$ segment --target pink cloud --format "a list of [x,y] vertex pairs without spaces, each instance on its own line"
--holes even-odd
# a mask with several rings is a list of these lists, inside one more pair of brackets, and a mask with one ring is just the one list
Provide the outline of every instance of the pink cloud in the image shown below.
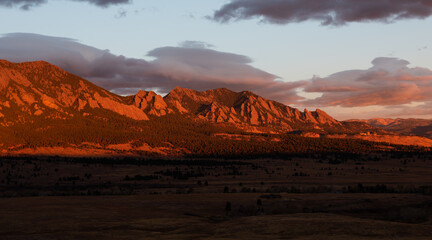
[[388,106],[406,104],[414,102],[432,101],[432,71],[425,68],[409,68],[409,61],[393,58],[377,58],[372,61],[373,66],[365,70],[349,70],[333,74],[325,78],[315,78],[310,80],[309,85],[304,88],[304,92],[315,93],[322,93],[322,96],[314,99],[302,102],[303,104],[317,106],[338,106],[345,107],[368,106],[378,105],[381,106]]

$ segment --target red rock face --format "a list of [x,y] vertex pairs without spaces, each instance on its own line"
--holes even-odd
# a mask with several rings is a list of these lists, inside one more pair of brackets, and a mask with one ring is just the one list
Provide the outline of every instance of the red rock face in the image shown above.
[[94,108],[104,109],[137,120],[148,120],[147,115],[137,107],[125,104],[123,98],[96,86],[86,80],[73,75],[57,67],[46,62],[13,63],[5,61],[0,61],[0,101],[2,117],[13,119],[20,118],[24,119],[28,116],[42,116],[53,118],[65,119],[77,114],[89,113]]
[[227,122],[241,125],[266,126],[273,126],[285,131],[295,129],[294,125],[303,124],[340,126],[342,124],[321,110],[310,112],[306,109],[303,113],[298,110],[274,101],[268,100],[247,91],[237,93],[226,89],[217,89],[200,92],[188,89],[184,89],[177,87],[170,92],[164,99],[168,106],[176,110],[181,113],[188,113],[213,122],[218,123]]
[[168,108],[168,106],[161,96],[152,91],[139,91],[136,95],[128,97],[130,103],[145,112],[146,114],[160,117],[174,112],[175,111],[170,108]]

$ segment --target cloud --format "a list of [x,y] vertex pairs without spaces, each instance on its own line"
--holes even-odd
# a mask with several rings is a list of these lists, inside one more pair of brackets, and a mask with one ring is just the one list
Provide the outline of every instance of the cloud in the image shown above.
[[411,118],[414,116],[424,118],[430,118],[432,115],[432,110],[431,105],[432,107],[432,101],[428,101],[416,106],[399,106],[392,108],[387,108],[390,117],[402,117]]
[[18,6],[20,9],[24,10],[28,10],[33,7],[38,6],[47,2],[47,0],[3,0],[1,1],[0,2],[0,6],[7,7],[14,7]]
[[188,48],[199,48],[203,49],[208,48],[214,48],[215,46],[211,44],[205,42],[199,41],[185,41],[179,44],[181,47]]
[[120,19],[120,18],[124,18],[126,17],[128,13],[127,11],[123,9],[119,9],[116,15],[115,14],[115,18]]
[[107,89],[120,94],[134,94],[140,89],[156,89],[160,92],[166,93],[177,86],[199,90],[204,90],[225,87],[237,91],[250,90],[269,98],[288,103],[302,99],[295,93],[298,87],[303,86],[305,82],[290,83],[279,81],[277,76],[251,66],[252,60],[246,56],[223,52],[207,48],[207,43],[189,41],[178,47],[163,47],[152,50],[147,54],[155,59],[149,62],[143,59],[129,58],[112,54],[107,50],[103,50],[88,46],[71,39],[23,33],[7,34],[0,38],[0,58],[15,62],[45,60],[79,76],[83,77]]
[[[48,2],[48,0],[1,0],[0,2],[0,6],[7,7],[18,7],[23,10],[28,10],[33,7],[39,6]],[[107,7],[111,5],[124,4],[130,3],[132,1],[130,0],[69,0],[72,1],[81,2],[85,2],[101,7]]]
[[316,21],[320,21],[322,25],[343,25],[350,22],[368,22],[375,21],[388,23],[403,19],[423,19],[432,15],[432,0],[329,0],[235,0],[231,0],[230,2],[222,6],[219,10],[215,11],[211,19],[221,22],[227,22],[233,20],[238,20],[255,18],[259,18],[264,22],[279,24],[285,24],[312,20]]
[[91,4],[93,4],[100,7],[107,7],[111,5],[126,4],[130,3],[132,1],[130,0],[74,0],[72,1],[83,2],[87,2]]
[[412,68],[408,67],[409,62],[405,60],[394,58],[377,58],[372,61],[372,67],[365,70],[349,70],[333,74],[325,78],[320,78],[316,77],[310,80],[308,85],[304,88],[304,92],[315,93],[322,93],[322,96],[311,100],[304,101],[303,104],[317,106],[330,106],[353,107],[376,106],[393,106],[413,103],[414,102],[432,101],[432,70],[425,68],[414,67]]

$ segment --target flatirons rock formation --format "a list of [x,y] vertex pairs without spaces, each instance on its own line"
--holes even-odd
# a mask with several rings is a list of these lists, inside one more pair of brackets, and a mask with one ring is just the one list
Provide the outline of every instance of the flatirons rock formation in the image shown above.
[[320,110],[310,112],[306,110],[303,112],[277,102],[265,99],[249,91],[245,91],[237,93],[224,88],[211,90],[203,92],[175,87],[164,99],[169,107],[181,113],[187,113],[215,123],[231,123],[240,125],[244,124],[260,126],[273,126],[277,127],[281,130],[288,131],[295,130],[295,125],[307,124],[322,125],[332,125],[339,126],[342,124]]
[[168,106],[161,96],[152,91],[139,91],[137,95],[127,97],[129,103],[137,107],[149,115],[156,116],[161,117],[159,116],[164,116],[168,114],[174,113],[174,111],[170,108],[168,108]]
[[83,115],[84,114],[91,115],[94,109],[98,109],[110,111],[136,120],[148,120],[147,115],[140,109],[132,105],[127,104],[123,98],[101,88],[85,80],[46,62],[11,63],[6,61],[0,61],[0,115],[3,119],[3,124],[9,125],[17,122],[25,122],[37,116],[48,118],[65,119],[72,117],[77,114]]
[[271,127],[280,131],[292,131],[303,126],[314,126],[319,129],[322,126],[337,126],[342,127],[342,123],[336,120],[324,112],[318,109],[315,111],[311,112],[306,109],[302,112],[297,109],[284,105],[275,101],[265,99],[249,91],[235,92],[224,88],[205,91],[201,92],[194,90],[176,87],[167,95],[163,97],[151,91],[140,91],[135,95],[126,97],[126,101],[130,104],[140,109],[150,116],[158,117],[170,114],[176,114],[185,115],[191,118],[203,119],[213,123],[229,123],[238,126],[262,126]]

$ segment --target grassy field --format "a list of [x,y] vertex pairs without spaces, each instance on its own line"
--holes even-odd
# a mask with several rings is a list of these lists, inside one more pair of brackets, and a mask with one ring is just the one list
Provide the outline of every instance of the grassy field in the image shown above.
[[428,156],[375,154],[360,156],[327,156],[291,157],[276,159],[221,160],[217,159],[86,159],[45,158],[3,158],[0,162],[0,239],[319,239],[432,239],[432,159]]
[[[282,194],[282,198],[270,200],[264,198],[263,203],[264,211],[275,209],[274,205],[288,205],[287,208],[306,207],[316,207],[316,212],[305,213],[294,210],[290,213],[239,214],[240,207],[253,207],[258,194],[212,194],[166,195],[158,196],[144,195],[132,196],[40,197],[9,199],[1,199],[0,222],[0,234],[3,239],[430,239],[432,235],[432,225],[430,220],[419,223],[410,223],[385,220],[378,220],[372,210],[369,215],[365,212],[357,215],[352,210],[364,210],[379,203],[383,205],[396,203],[402,205],[416,203],[420,201],[431,201],[430,197],[409,196],[403,195],[355,194]],[[225,212],[225,201],[233,203],[230,217]],[[336,204],[333,211],[326,205]]]

